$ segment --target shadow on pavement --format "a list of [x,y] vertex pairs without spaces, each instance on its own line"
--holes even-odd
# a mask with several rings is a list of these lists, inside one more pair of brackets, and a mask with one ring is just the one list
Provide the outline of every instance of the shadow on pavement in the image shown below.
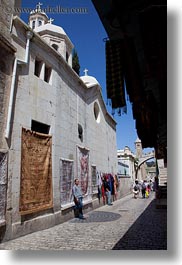
[[149,205],[146,209],[138,218],[135,222],[128,230],[125,234],[116,244],[113,248],[113,250],[167,250],[167,209],[157,209],[156,206],[156,200],[154,199]]
[[109,222],[114,221],[120,218],[121,216],[121,215],[116,213],[103,211],[94,211],[90,213],[88,217],[84,220],[79,220],[78,218],[74,218],[74,219],[68,222],[72,223],[76,223],[80,222],[80,221],[85,223],[96,222]]

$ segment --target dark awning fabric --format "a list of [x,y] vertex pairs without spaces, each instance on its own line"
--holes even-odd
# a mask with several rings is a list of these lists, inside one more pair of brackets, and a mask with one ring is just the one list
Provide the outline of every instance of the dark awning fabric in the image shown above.
[[107,98],[112,100],[112,107],[113,109],[125,107],[126,105],[125,97],[124,80],[123,64],[121,63],[124,61],[123,56],[123,44],[122,40],[109,40],[107,41],[106,42],[106,82]]
[[147,75],[148,79],[153,81],[153,84],[155,81],[155,86],[153,94],[157,97],[157,101],[160,102],[158,109],[158,111],[160,114],[159,123],[167,123],[167,5],[163,5],[159,6],[152,6],[145,11],[140,13],[139,20],[140,29],[141,33],[141,37],[145,59],[147,63],[147,67],[148,71]]
[[129,37],[125,37],[124,40],[124,51],[123,49],[124,57],[124,73],[126,85],[126,89],[129,96],[129,98],[132,103],[136,101],[138,101],[137,102],[141,100],[143,96],[143,88],[142,75],[140,70],[139,63],[135,46],[133,38]]
[[122,108],[126,106],[125,95],[125,89],[124,80],[126,84],[126,89],[128,93],[130,100],[132,103],[136,100],[141,100],[143,95],[142,91],[143,87],[141,75],[139,68],[139,65],[136,50],[134,44],[134,42],[132,38],[127,37],[123,39],[114,40],[110,40],[106,41],[106,80],[107,98],[112,100],[112,108],[114,109],[118,108]]
[[[141,140],[143,147],[153,147],[164,150],[164,155],[167,144],[167,0],[145,1],[121,1],[119,0],[103,2],[98,0],[92,0],[110,40],[106,43],[107,85],[107,95],[112,101],[112,107],[116,108],[125,104],[124,99],[124,91],[127,93],[132,104],[133,113],[133,117],[136,121],[136,127],[137,133]],[[124,90],[123,80],[125,81],[126,89]],[[117,37],[123,38],[119,40],[112,39]],[[122,99],[116,97],[117,93]],[[161,150],[155,154],[159,153],[162,154]],[[120,81],[120,87],[118,84]]]

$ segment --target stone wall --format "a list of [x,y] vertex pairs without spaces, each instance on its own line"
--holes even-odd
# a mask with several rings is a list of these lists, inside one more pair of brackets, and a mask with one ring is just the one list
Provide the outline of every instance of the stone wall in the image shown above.
[[10,0],[6,1],[7,0],[1,0],[0,3],[0,33],[3,37],[9,41],[11,41],[10,30],[12,16],[13,12],[12,7],[14,7],[14,0]]
[[131,186],[132,188],[133,180],[129,177],[122,177],[120,178],[119,179],[119,185],[118,198],[124,197],[126,195],[132,192]]
[[14,46],[12,44],[11,36],[10,32],[13,12],[14,2],[14,0],[10,0],[6,1],[4,0],[0,0],[0,56],[1,60],[0,69],[0,149],[3,150],[7,150],[8,147],[6,142],[4,138],[4,133],[6,125],[7,110],[8,108],[11,79],[12,70],[13,68],[14,54],[16,50]]

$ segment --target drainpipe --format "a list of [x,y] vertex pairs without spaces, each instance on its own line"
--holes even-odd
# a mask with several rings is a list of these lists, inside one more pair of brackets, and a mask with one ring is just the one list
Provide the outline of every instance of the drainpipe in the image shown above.
[[16,80],[17,68],[18,65],[26,65],[28,63],[29,53],[30,40],[33,36],[33,33],[31,31],[27,31],[26,35],[27,37],[26,49],[25,54],[25,59],[23,60],[21,60],[17,58],[15,58],[13,69],[12,80],[10,91],[10,96],[8,110],[7,123],[5,133],[5,138],[8,139],[9,139],[10,129],[11,120],[12,116],[12,111],[14,99],[15,84]]

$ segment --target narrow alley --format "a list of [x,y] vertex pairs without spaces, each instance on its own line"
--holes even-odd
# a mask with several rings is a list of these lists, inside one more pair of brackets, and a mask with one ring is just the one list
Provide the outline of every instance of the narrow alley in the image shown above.
[[41,231],[37,232],[0,244],[0,249],[17,250],[167,250],[167,209],[156,209],[155,198],[155,194],[151,193],[149,199],[142,199],[140,195],[139,199],[134,199],[132,195],[130,194],[114,202],[112,206],[106,205],[85,214],[86,220],[80,220],[75,218],[54,227]]

